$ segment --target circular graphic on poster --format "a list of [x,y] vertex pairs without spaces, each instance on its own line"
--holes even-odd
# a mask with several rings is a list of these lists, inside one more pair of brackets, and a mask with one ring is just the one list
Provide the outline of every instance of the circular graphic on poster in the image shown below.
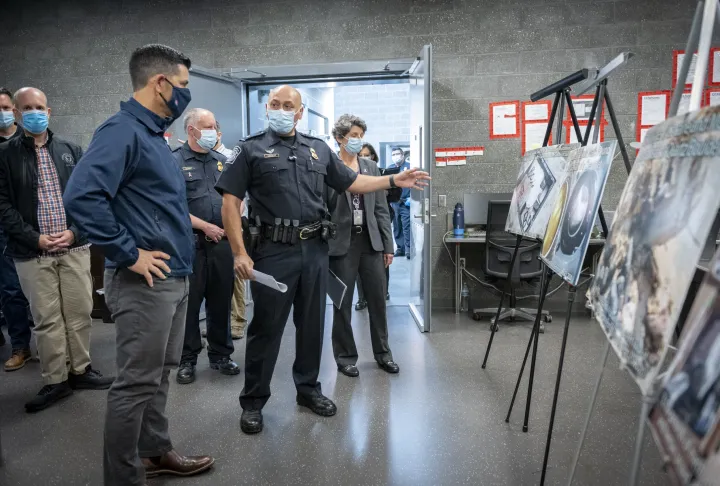
[[569,185],[567,179],[560,188],[553,211],[549,219],[548,224],[543,242],[542,251],[543,257],[547,257],[554,245],[555,238],[559,228],[566,199]]
[[567,255],[572,255],[592,230],[595,215],[593,210],[594,206],[594,198],[597,193],[596,185],[598,179],[595,171],[585,171],[578,179],[568,200],[566,213],[561,225],[560,236],[560,250]]

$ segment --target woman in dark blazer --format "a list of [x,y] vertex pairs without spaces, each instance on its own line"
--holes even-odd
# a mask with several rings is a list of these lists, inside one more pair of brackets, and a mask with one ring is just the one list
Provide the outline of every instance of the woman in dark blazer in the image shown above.
[[[352,300],[356,278],[360,276],[364,284],[364,292],[368,305],[372,347],[375,359],[380,367],[388,373],[399,373],[399,367],[393,360],[388,341],[386,305],[387,282],[384,269],[392,263],[394,248],[388,207],[384,190],[363,195],[331,192],[330,205],[332,220],[337,226],[337,237],[329,242],[330,268],[348,287],[340,309],[334,308],[332,340],[334,354],[339,371],[347,376],[357,377],[359,372],[356,366],[358,355],[351,326]],[[380,171],[373,160],[358,157],[367,127],[363,119],[350,115],[343,115],[337,120],[332,131],[333,136],[340,146],[340,157],[347,167],[359,173],[379,177]]]
[[[370,159],[377,164],[379,163],[379,158],[373,146],[368,143],[364,143],[362,148],[358,156],[362,158]],[[364,296],[364,294],[360,276],[358,275],[356,282],[358,294],[358,300],[355,306],[355,310],[359,311],[367,308],[367,302]],[[385,273],[387,282],[388,290],[385,296],[386,301],[390,300],[389,287],[389,265],[385,269]],[[388,203],[391,223],[393,220],[393,211],[392,206]],[[386,175],[384,170],[380,169],[380,175]]]

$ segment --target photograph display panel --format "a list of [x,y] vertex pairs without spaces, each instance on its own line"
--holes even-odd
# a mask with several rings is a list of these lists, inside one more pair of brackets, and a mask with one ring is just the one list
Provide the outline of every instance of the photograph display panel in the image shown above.
[[720,202],[720,107],[711,107],[670,119],[649,130],[616,209],[613,222],[590,291],[590,300],[597,319],[622,362],[644,392],[649,391],[664,356]]
[[542,246],[541,258],[553,272],[572,285],[577,285],[599,207],[617,146],[617,141],[614,140],[578,148],[570,152],[568,167],[565,180],[560,183],[558,194],[549,219]]
[[570,151],[580,146],[578,144],[545,147],[529,151],[522,158],[517,182],[514,190],[506,226],[506,231],[518,235],[535,239],[542,239],[554,207],[554,203],[558,193],[560,183],[565,179]]

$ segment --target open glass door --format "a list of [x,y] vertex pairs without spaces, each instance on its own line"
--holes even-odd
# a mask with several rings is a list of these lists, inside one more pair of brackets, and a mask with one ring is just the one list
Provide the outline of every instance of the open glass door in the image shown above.
[[[412,243],[411,248],[411,298],[409,309],[421,332],[431,331],[431,222],[430,214],[431,188],[429,186],[422,191],[412,191],[410,206]],[[410,77],[410,98],[411,108],[410,165],[432,174],[433,159],[432,146],[432,84],[431,80],[432,56],[432,45],[426,45],[409,71]]]

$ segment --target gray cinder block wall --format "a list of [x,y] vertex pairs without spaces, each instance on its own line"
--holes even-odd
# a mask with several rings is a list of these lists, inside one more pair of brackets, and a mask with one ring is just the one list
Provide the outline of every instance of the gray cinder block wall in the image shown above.
[[[308,0],[289,2],[273,0],[156,0],[142,1],[48,0],[6,3],[1,10],[10,30],[5,32],[0,67],[0,84],[12,88],[34,85],[47,92],[53,112],[50,125],[58,133],[87,146],[94,128],[115,110],[131,91],[127,71],[128,56],[135,46],[158,41],[183,50],[199,65],[220,69],[251,65],[285,65],[415,56],[426,43],[434,44],[434,80],[433,84],[434,142],[436,146],[485,145],[485,155],[464,166],[435,170],[434,194],[447,194],[450,207],[467,192],[512,190],[517,170],[520,142],[488,140],[488,104],[493,101],[527,98],[531,92],[582,67],[601,65],[628,48],[637,54],[628,67],[611,79],[610,86],[626,141],[634,140],[637,91],[671,88],[672,49],[683,49],[696,2],[689,0],[567,0]],[[433,244],[434,296],[436,307],[451,307],[453,281],[451,263],[441,243],[446,226],[444,209],[435,207]],[[621,163],[616,163],[605,195],[605,207],[615,206],[626,176]]]

